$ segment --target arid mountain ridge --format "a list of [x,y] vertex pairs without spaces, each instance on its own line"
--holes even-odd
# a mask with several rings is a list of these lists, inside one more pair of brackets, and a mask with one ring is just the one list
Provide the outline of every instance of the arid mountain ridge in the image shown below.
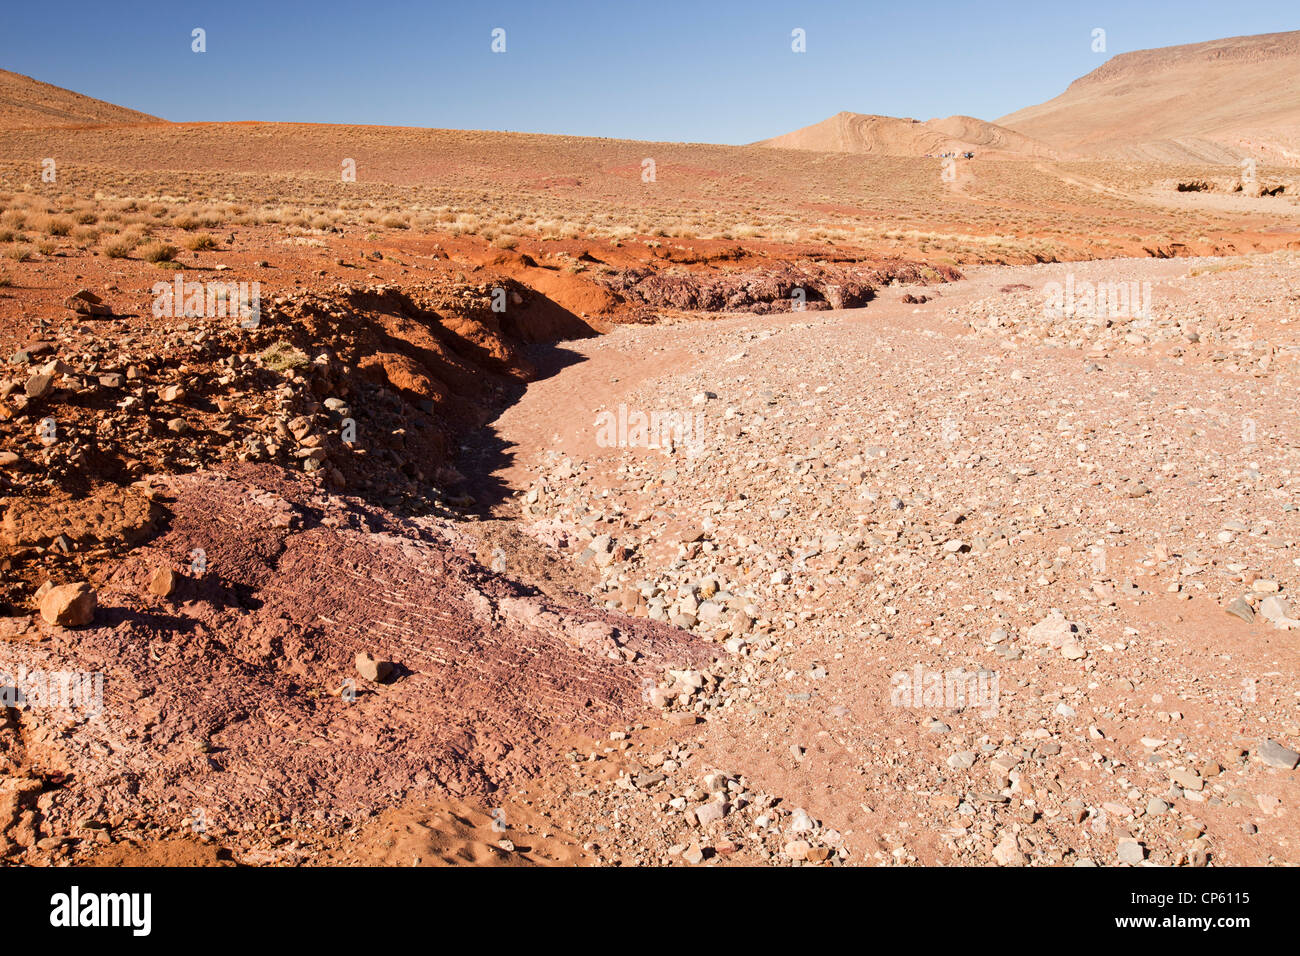
[[37,80],[21,74],[0,69],[0,129],[24,129],[54,127],[99,126],[162,122],[157,117],[116,105]]
[[1300,31],[1234,38],[1120,54],[1072,84],[1057,98],[1004,116],[996,122],[1056,148],[1091,158],[1233,163],[1249,156],[1262,162],[1295,165],[1300,159]]

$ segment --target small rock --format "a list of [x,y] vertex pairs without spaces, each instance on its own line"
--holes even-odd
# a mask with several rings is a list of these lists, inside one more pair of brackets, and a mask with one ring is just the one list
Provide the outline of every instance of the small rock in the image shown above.
[[394,674],[394,665],[390,662],[376,659],[370,652],[362,652],[357,654],[355,661],[357,672],[366,680],[377,683],[386,683]]
[[1300,754],[1274,740],[1270,739],[1262,743],[1257,749],[1256,754],[1257,758],[1267,765],[1288,770],[1294,770],[1300,762]]
[[790,833],[797,833],[810,832],[815,829],[816,823],[809,814],[801,808],[798,808],[793,811],[790,823],[788,829]]
[[26,395],[29,399],[37,399],[42,398],[51,392],[53,388],[53,376],[48,374],[34,374],[26,382],[24,390]]
[[149,590],[160,597],[168,597],[174,592],[177,582],[177,574],[170,568],[163,567],[156,570],[150,581]]
[[973,765],[975,761],[975,753],[968,751],[955,753],[947,759],[947,765],[953,769],[970,769]]
[[1002,839],[993,850],[993,857],[1000,866],[1023,866],[1028,862],[1028,858],[1020,849],[1016,836],[1009,832],[1004,835]]
[[1027,633],[1027,638],[1037,644],[1058,648],[1072,641],[1078,629],[1076,625],[1068,621],[1060,610],[1054,609],[1049,615],[1030,628]]
[[83,315],[98,316],[112,316],[112,309],[103,303],[101,298],[88,290],[81,289],[65,300],[64,304],[66,308]]
[[808,855],[812,848],[808,842],[803,840],[796,840],[790,842],[785,845],[784,850],[785,855],[791,860],[800,861],[807,859]]
[[1289,606],[1285,600],[1275,595],[1271,595],[1260,602],[1259,613],[1277,627],[1286,628],[1300,626],[1300,621],[1293,619]]
[[1134,865],[1142,863],[1145,858],[1145,849],[1140,842],[1132,840],[1120,840],[1117,850],[1118,858],[1120,862]]
[[726,804],[720,801],[712,801],[701,805],[694,810],[695,816],[700,826],[705,826],[722,820],[726,813],[728,808]]
[[97,605],[97,594],[88,582],[79,582],[50,588],[41,598],[39,608],[43,619],[49,624],[67,627],[80,627],[88,625],[92,622]]
[[1242,598],[1238,597],[1232,601],[1225,607],[1225,611],[1229,614],[1237,617],[1247,623],[1252,623],[1254,619],[1255,613],[1251,605]]

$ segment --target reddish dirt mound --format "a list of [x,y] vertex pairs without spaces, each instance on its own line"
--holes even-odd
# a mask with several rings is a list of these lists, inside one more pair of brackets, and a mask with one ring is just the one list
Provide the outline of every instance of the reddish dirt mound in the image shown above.
[[417,285],[404,292],[388,286],[340,286],[329,293],[302,293],[263,304],[260,327],[246,330],[232,317],[184,318],[146,329],[138,318],[73,319],[49,340],[16,351],[0,384],[0,418],[8,418],[0,443],[0,571],[6,572],[0,600],[19,609],[47,577],[91,577],[93,561],[124,549],[148,529],[151,519],[145,503],[122,487],[150,472],[184,472],[235,460],[272,462],[296,471],[319,472],[336,491],[345,488],[382,500],[425,499],[456,477],[447,467],[457,436],[487,421],[536,370],[522,350],[537,342],[595,334],[585,322],[525,286],[505,278],[489,278],[475,285],[459,282]]
[[757,268],[701,273],[681,269],[672,271],[647,268],[627,269],[612,274],[607,280],[609,287],[627,300],[651,308],[669,308],[684,311],[776,313],[793,311],[796,300],[809,310],[854,308],[866,305],[880,287],[895,282],[953,281],[962,275],[947,265],[935,267],[899,260],[869,265],[842,265],[822,263],[779,263]]
[[[596,334],[589,324],[526,286],[502,276],[473,286],[398,288],[341,288],[332,295],[305,295],[285,304],[280,329],[288,342],[312,355],[326,354],[328,360],[312,365],[312,388],[319,403],[331,397],[347,403],[322,437],[331,480],[336,488],[378,489],[384,495],[396,490],[412,494],[445,475],[454,440],[467,429],[484,425],[508,400],[508,389],[534,378],[538,371],[524,353],[525,345]],[[356,441],[344,442],[343,418],[356,421]],[[504,311],[493,311],[493,301],[504,304]]]
[[[100,591],[96,622],[76,632],[35,622],[0,646],[4,669],[103,672],[103,713],[88,719],[56,708],[25,709],[11,733],[26,749],[16,764],[57,774],[30,818],[35,836],[77,834],[78,824],[168,826],[198,821],[229,844],[256,840],[258,827],[270,820],[302,821],[330,829],[404,800],[451,793],[481,797],[548,761],[541,741],[572,729],[596,729],[627,721],[644,712],[643,682],[664,667],[699,663],[707,656],[688,635],[666,626],[557,602],[475,564],[454,526],[436,519],[401,519],[355,500],[322,495],[309,480],[270,466],[236,466],[231,474],[201,473],[158,480],[173,513],[167,534],[134,552]],[[381,685],[358,676],[354,658],[363,651],[394,665],[394,677]],[[169,599],[150,593],[147,584],[160,566],[181,572],[180,584]]]

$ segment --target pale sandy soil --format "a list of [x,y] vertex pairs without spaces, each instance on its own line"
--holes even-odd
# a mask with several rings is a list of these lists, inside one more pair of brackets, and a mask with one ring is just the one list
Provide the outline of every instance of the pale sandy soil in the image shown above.
[[[719,626],[691,614],[678,620],[708,640],[733,640],[725,690],[708,697],[689,770],[648,798],[617,790],[589,810],[645,818],[641,828],[599,841],[614,858],[652,860],[689,843],[760,846],[772,833],[754,825],[752,807],[699,830],[661,801],[689,790],[706,770],[722,770],[814,817],[849,862],[991,863],[1001,861],[1116,864],[1120,842],[1133,837],[1155,863],[1259,864],[1297,862],[1296,772],[1262,764],[1257,749],[1268,738],[1297,746],[1297,633],[1225,614],[1229,600],[1279,589],[1292,606],[1300,561],[1295,494],[1300,447],[1293,387],[1300,353],[1300,267],[1292,257],[1242,263],[1105,261],[1077,270],[1077,280],[1151,282],[1153,316],[1109,328],[1041,318],[1041,287],[1066,276],[1064,266],[980,270],[915,307],[889,298],[861,311],[627,328],[570,347],[583,359],[529,390],[491,426],[517,456],[502,476],[511,486],[542,492],[524,511],[536,534],[590,566],[592,537],[607,533],[633,555],[606,568],[596,597],[645,615],[648,595],[723,594]],[[597,446],[596,414],[619,405],[703,414],[704,446],[699,458]],[[891,704],[890,676],[917,667],[943,672],[959,666],[998,675],[1001,694],[995,715],[973,707],[902,707]],[[1079,626],[1080,657],[1069,659],[1028,633],[1055,608]],[[779,847],[802,837],[779,812],[770,815]],[[730,615],[743,606],[757,622],[739,629]],[[570,813],[593,804],[583,787]],[[665,755],[647,748],[646,767]]]

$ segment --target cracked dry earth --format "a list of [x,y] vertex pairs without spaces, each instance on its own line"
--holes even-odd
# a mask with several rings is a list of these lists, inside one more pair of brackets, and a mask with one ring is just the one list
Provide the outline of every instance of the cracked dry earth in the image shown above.
[[[590,592],[599,605],[683,627],[724,651],[719,663],[703,674],[664,675],[649,696],[684,726],[674,746],[629,747],[603,793],[582,782],[570,794],[570,809],[603,824],[592,840],[606,856],[632,862],[725,859],[742,851],[772,862],[1234,865],[1300,863],[1300,680],[1299,446],[1296,390],[1300,342],[1300,259],[1278,255],[1240,260],[1134,260],[971,270],[967,280],[925,290],[930,300],[915,306],[889,294],[866,310],[632,327],[569,346],[584,360],[531,387],[494,425],[517,455],[502,477],[516,487],[527,532],[600,577]],[[1043,318],[1043,288],[1074,273],[1075,282],[1150,282],[1150,314],[1131,319]],[[696,428],[670,451],[638,448],[635,431],[598,430],[621,413],[679,412]],[[936,676],[972,693],[931,692]]]
[[[971,270],[956,283],[883,289],[865,310],[664,320],[533,350],[544,375],[482,431],[465,438],[459,468],[488,510],[414,517],[269,463],[228,462],[189,474],[152,476],[139,486],[158,530],[96,580],[100,608],[87,628],[49,627],[37,615],[5,619],[2,664],[103,670],[105,711],[95,718],[9,708],[0,735],[4,852],[10,861],[191,864],[1226,865],[1297,863],[1300,726],[1296,375],[1300,349],[1300,256],[1280,254],[1235,259],[1130,260]],[[1044,317],[1043,287],[1073,281],[1150,283],[1150,314],[1139,318]],[[694,428],[671,451],[611,446],[596,416],[677,412]],[[355,656],[367,652],[396,666],[386,683],[358,679]],[[171,595],[151,591],[159,567],[178,573]],[[196,550],[211,561],[202,575],[189,565]]]

